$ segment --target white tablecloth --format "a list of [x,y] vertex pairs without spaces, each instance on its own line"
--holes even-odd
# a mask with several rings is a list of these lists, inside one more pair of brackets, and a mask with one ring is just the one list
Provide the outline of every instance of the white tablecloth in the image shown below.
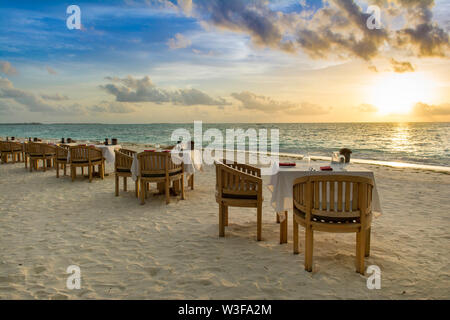
[[320,167],[330,165],[330,162],[315,162],[310,164],[316,171],[310,171],[307,163],[297,163],[296,167],[279,167],[277,163],[273,165],[273,173],[268,186],[272,193],[271,203],[276,212],[280,213],[289,210],[293,208],[293,200],[292,196],[293,192],[293,184],[295,179],[306,176],[317,175],[337,175],[344,174],[371,178],[374,180],[374,184],[372,200],[372,209],[375,217],[381,215],[382,211],[373,172],[353,164],[346,165],[344,171],[337,165],[332,165],[334,171],[320,171]]
[[[179,161],[183,161],[184,167],[184,171],[187,176],[194,174],[197,170],[201,171],[202,169],[201,155],[198,150],[185,150],[187,151],[178,152],[177,150],[177,154],[181,153],[182,157],[176,156],[178,155],[172,154],[173,157],[178,157]],[[136,153],[133,159],[131,170],[133,180],[136,181],[138,176],[140,175],[140,170],[139,161]]]

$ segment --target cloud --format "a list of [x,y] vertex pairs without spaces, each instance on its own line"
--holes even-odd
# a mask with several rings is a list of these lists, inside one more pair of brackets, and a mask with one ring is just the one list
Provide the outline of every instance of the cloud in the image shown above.
[[18,74],[17,70],[9,63],[11,62],[5,61],[0,61],[0,72],[7,75],[14,75]]
[[98,113],[108,113],[121,114],[132,113],[136,111],[136,109],[126,103],[118,102],[115,101],[111,102],[105,101],[103,101],[98,104],[91,106],[87,107],[86,109],[91,112]]
[[174,38],[169,39],[169,40],[167,43],[170,49],[177,49],[186,48],[190,46],[192,42],[191,41],[191,40],[183,36],[182,34],[178,33],[177,33]]
[[54,75],[58,74],[57,71],[56,71],[52,68],[48,66],[46,66],[46,69],[49,74]]
[[256,94],[248,91],[245,91],[240,93],[232,93],[231,96],[237,100],[241,102],[241,106],[245,109],[261,111],[267,113],[284,112],[288,112],[292,114],[314,115],[325,114],[330,111],[318,105],[304,102],[300,104],[284,101],[285,102],[278,101],[266,96]]
[[64,115],[81,114],[85,112],[83,107],[78,104],[66,105],[54,105],[46,101],[42,96],[53,98],[58,97],[65,97],[58,94],[54,95],[36,95],[33,93],[23,90],[14,87],[13,83],[7,79],[0,77],[0,99],[4,101],[13,101],[24,107],[27,110],[31,112],[40,112],[50,114],[60,114]]
[[[402,50],[408,54],[411,50],[417,56],[444,56],[449,46],[448,33],[433,21],[432,9],[434,5],[434,0],[372,0],[368,4],[377,4],[383,8],[383,28],[370,30],[367,26],[367,22],[371,15],[364,12],[356,0],[333,0],[323,1],[323,6],[315,11],[309,9],[298,12],[285,12],[271,2],[264,0],[247,1],[243,0],[212,0],[184,1],[178,0],[178,6],[181,11],[200,20],[202,26],[208,29],[212,27],[229,31],[246,34],[256,46],[276,49],[293,53],[300,49],[313,58],[324,58],[333,57],[344,59],[355,57],[368,61],[388,52],[392,48]],[[400,17],[405,17],[403,26],[392,26],[388,23]]]
[[418,116],[430,117],[437,116],[449,116],[450,114],[450,105],[449,103],[438,105],[431,105],[423,103],[417,103],[414,107],[412,111],[412,113]]
[[116,97],[116,101],[121,102],[151,102],[159,104],[170,103],[177,105],[189,106],[196,105],[209,105],[222,106],[230,104],[227,101],[221,98],[213,98],[199,90],[195,89],[184,89],[168,90],[156,87],[148,76],[141,79],[136,79],[129,75],[127,78],[107,77],[106,79],[111,81],[112,83],[100,86],[103,89]]
[[45,100],[60,101],[61,101],[69,100],[69,97],[65,95],[61,95],[57,93],[58,94],[41,94],[40,97]]
[[414,72],[415,70],[415,69],[410,62],[405,61],[405,62],[398,61],[392,58],[390,61],[393,68],[394,72],[399,73]]
[[359,112],[370,113],[374,113],[378,111],[377,107],[374,106],[370,104],[361,104],[356,108]]

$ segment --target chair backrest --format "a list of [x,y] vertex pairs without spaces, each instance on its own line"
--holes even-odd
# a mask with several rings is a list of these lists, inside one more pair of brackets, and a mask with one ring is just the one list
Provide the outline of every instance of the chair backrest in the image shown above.
[[11,151],[21,151],[23,150],[23,146],[22,143],[18,142],[10,142],[10,147]]
[[115,166],[116,172],[118,168],[119,169],[130,170],[132,165],[133,159],[133,155],[137,152],[135,152],[131,150],[123,149],[119,149],[121,150],[115,150]]
[[36,155],[43,154],[43,151],[40,143],[30,142],[28,142],[27,145],[27,149],[29,154]]
[[319,220],[324,219],[332,219],[336,221],[343,221],[357,219],[365,220],[366,216],[371,215],[372,211],[372,192],[374,183],[372,179],[364,177],[345,175],[314,175],[312,176],[299,178],[294,181],[293,192],[293,203],[294,207],[306,213],[306,219],[311,220],[315,218]]
[[255,196],[262,195],[262,180],[260,177],[260,169],[247,165],[234,162],[225,163],[220,161],[215,161],[216,173],[216,188],[220,198],[223,194],[232,195]]
[[73,146],[69,148],[70,158],[70,162],[90,162],[100,160],[102,159],[102,152],[100,149],[90,146]]
[[138,152],[131,150],[122,148],[118,150],[120,151],[120,152],[127,155],[131,157],[132,157]]
[[11,147],[9,141],[0,141],[0,151],[7,152],[11,152]]
[[59,146],[57,146],[56,149],[56,158],[59,159],[67,159],[69,150],[66,148]]
[[172,154],[168,152],[142,152],[137,155],[139,161],[140,171],[141,175],[163,175],[168,176],[173,173],[179,172],[183,170],[183,164],[180,158],[180,163],[175,163],[172,158]]

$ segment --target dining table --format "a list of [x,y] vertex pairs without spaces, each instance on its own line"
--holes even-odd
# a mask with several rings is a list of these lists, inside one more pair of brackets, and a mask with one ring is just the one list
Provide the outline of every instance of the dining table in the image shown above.
[[[303,162],[296,162],[294,166],[282,166],[277,162],[273,163],[271,168],[270,181],[267,188],[272,192],[271,204],[275,211],[277,222],[280,223],[280,243],[287,243],[288,216],[288,212],[292,211],[293,207],[293,186],[296,179],[301,177],[319,175],[345,175],[365,177],[373,179],[374,185],[372,196],[372,210],[375,218],[379,217],[382,213],[382,209],[373,171],[367,169],[359,165],[350,163],[348,164],[330,164],[330,162],[320,161],[314,161],[313,163]],[[327,171],[322,171],[321,167],[329,166],[333,170]]]

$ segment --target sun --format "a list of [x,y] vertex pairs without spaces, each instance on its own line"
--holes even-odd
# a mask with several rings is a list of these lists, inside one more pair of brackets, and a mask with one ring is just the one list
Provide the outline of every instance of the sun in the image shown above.
[[408,114],[417,102],[430,103],[433,99],[433,86],[432,80],[422,73],[386,73],[378,76],[371,88],[371,94],[370,103],[375,106],[380,114]]

